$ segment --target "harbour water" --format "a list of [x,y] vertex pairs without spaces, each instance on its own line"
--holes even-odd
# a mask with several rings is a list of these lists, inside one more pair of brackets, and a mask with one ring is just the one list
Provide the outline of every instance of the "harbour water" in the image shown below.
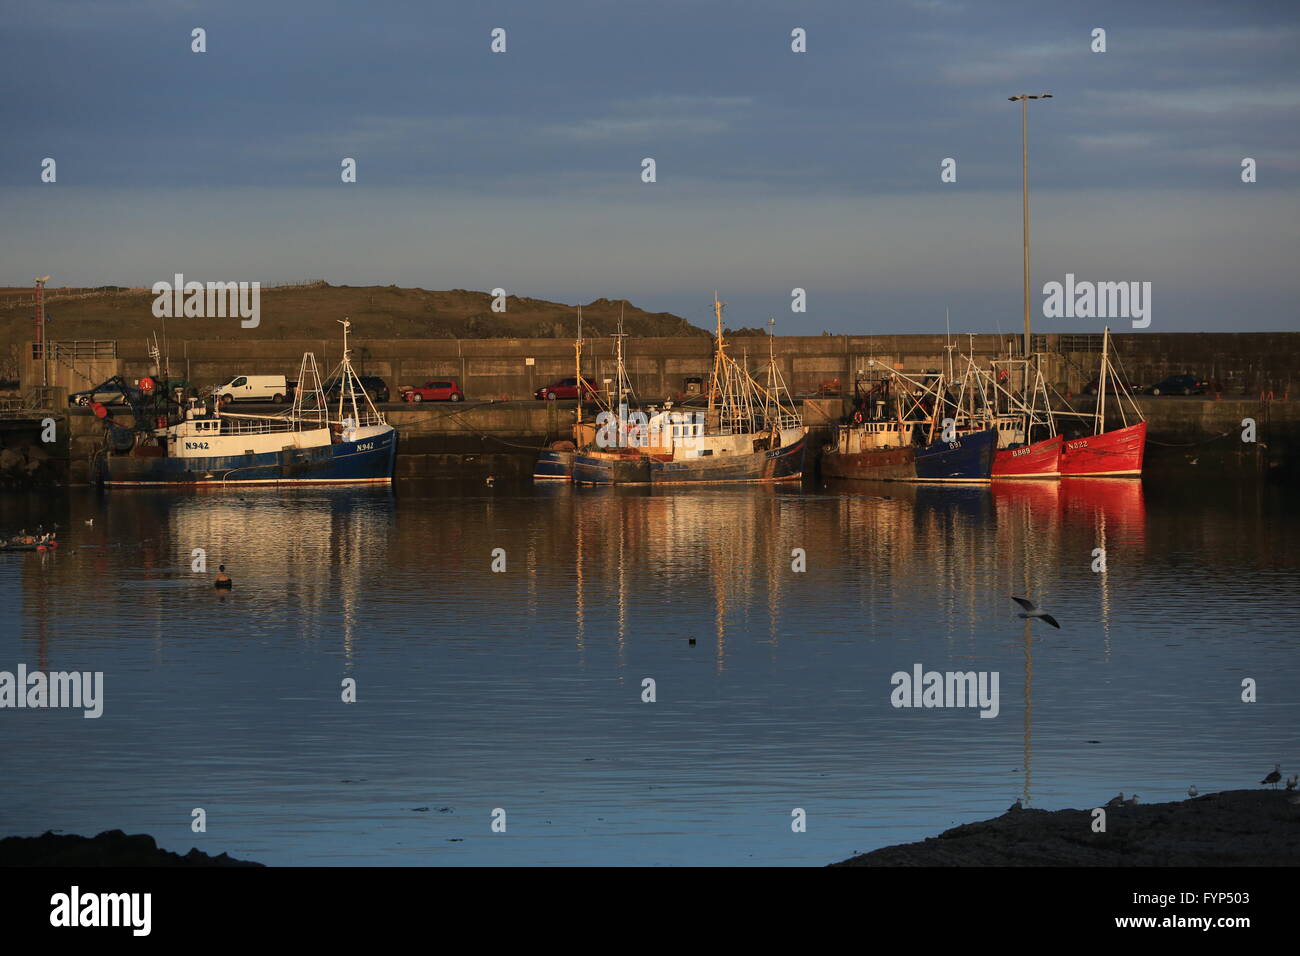
[[[172,851],[199,849],[272,864],[823,864],[1000,813],[1018,797],[1040,808],[1095,807],[1122,789],[1148,802],[1255,784],[1277,761],[1293,768],[1300,753],[1300,510],[1275,487],[1200,484],[1186,488],[1087,480],[959,488],[853,483],[801,488],[604,489],[399,482],[393,490],[77,491],[0,496],[0,527],[60,523],[58,552],[0,555],[0,669],[103,671],[103,716],[86,720],[78,710],[0,710],[0,834],[147,832]],[[924,670],[997,672],[1001,698],[995,719],[970,708],[895,709],[891,674]],[[1029,595],[1061,620],[1061,630],[1017,619],[1010,595]],[[227,595],[210,587],[219,562],[236,582]],[[191,832],[193,809],[206,810],[207,832]],[[341,701],[343,679],[356,679],[356,703]],[[1257,682],[1257,703],[1241,701],[1246,678]],[[791,830],[794,809],[806,811],[806,833]],[[505,810],[506,833],[492,832],[494,809]],[[207,571],[193,572],[194,548],[206,552]],[[654,679],[655,702],[643,702],[643,679]],[[1105,549],[1106,571],[1093,571],[1095,548]]]

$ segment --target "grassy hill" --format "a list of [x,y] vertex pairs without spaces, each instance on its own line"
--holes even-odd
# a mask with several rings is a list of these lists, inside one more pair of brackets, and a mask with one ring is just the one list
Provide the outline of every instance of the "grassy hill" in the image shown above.
[[[332,338],[338,334],[337,320],[349,316],[357,333],[369,339],[402,338],[573,338],[576,327],[576,306],[518,296],[508,296],[505,313],[493,313],[489,293],[464,290],[430,291],[416,288],[332,286],[324,282],[261,289],[259,328],[242,330],[237,320],[181,318],[167,320],[169,335],[184,335],[185,326],[202,322],[202,338],[265,339]],[[143,338],[160,329],[161,321],[152,315],[153,294],[149,290],[108,287],[99,290],[50,288],[45,295],[51,340]],[[625,331],[632,336],[705,336],[709,333],[670,313],[649,313],[624,301],[602,299],[582,304],[584,336],[599,336],[614,333],[622,305]],[[31,288],[0,288],[0,335],[7,346],[32,339],[33,294]]]

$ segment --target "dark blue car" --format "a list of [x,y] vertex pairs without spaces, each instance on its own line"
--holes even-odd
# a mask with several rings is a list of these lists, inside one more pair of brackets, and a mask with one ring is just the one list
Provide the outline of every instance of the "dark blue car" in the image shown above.
[[1182,395],[1205,394],[1211,387],[1211,383],[1207,380],[1188,374],[1172,375],[1145,390],[1148,394],[1158,396],[1163,394],[1170,395]]

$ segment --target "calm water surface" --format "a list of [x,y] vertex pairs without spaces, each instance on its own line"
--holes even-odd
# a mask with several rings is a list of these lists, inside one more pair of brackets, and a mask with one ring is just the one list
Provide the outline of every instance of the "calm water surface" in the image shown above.
[[[1000,813],[1019,796],[1040,808],[1092,807],[1122,789],[1149,802],[1178,798],[1193,782],[1203,791],[1254,785],[1276,762],[1297,769],[1300,720],[1300,514],[1276,489],[1224,487],[1184,493],[1133,483],[1082,481],[963,489],[854,484],[813,490],[748,488],[662,492],[403,484],[394,491],[78,492],[0,496],[0,530],[57,522],[68,531],[57,554],[0,555],[0,668],[104,671],[106,704],[99,720],[60,710],[0,710],[0,835],[126,829],[182,853],[192,846],[273,864],[821,864]],[[974,709],[893,709],[890,676],[919,662],[925,669],[999,672],[1000,715],[982,720]],[[1032,594],[1063,622],[1061,631],[1017,620],[1009,594]],[[213,592],[209,580],[224,560],[236,582],[228,597]],[[210,573],[191,573],[192,549],[206,549]],[[1245,677],[1258,681],[1259,703],[1239,701]],[[192,808],[207,810],[207,833],[190,832]],[[807,833],[791,832],[791,809],[807,811]],[[507,833],[490,832],[493,808],[506,810]],[[341,681],[356,679],[358,702],[341,702]],[[491,572],[492,549],[506,549],[506,572]],[[656,681],[656,703],[641,702],[643,678]],[[1107,573],[1091,571],[1096,547],[1106,548]],[[791,571],[794,548],[806,550],[807,571]]]

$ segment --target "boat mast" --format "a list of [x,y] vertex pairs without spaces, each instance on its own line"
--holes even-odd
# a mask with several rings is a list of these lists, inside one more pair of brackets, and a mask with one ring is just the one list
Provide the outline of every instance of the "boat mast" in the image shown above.
[[1105,407],[1107,384],[1109,375],[1108,347],[1109,343],[1109,327],[1104,327],[1102,359],[1098,385],[1098,402],[1094,435],[1100,435],[1104,430]]
[[716,322],[715,360],[707,410],[710,416],[715,406],[715,397],[720,397],[721,377],[725,344],[723,334],[722,314],[723,304],[718,300],[718,296],[715,290],[714,307]]
[[578,393],[578,401],[576,415],[576,422],[581,425],[583,410],[583,379],[581,369],[582,340],[581,305],[577,306],[577,336],[574,343],[575,355],[575,381]]
[[346,316],[344,320],[337,320],[343,327],[343,354],[341,366],[339,421],[343,421],[344,404],[350,397],[352,406],[353,420],[356,424],[360,424],[361,417],[356,405],[354,377],[350,361],[350,347],[348,341],[348,336],[350,328],[350,321]]
[[623,306],[620,304],[620,315],[617,328],[616,339],[616,388],[618,392],[618,400],[617,407],[621,408],[625,402],[625,398],[630,395],[635,398],[630,380],[626,372],[623,344],[626,335],[624,331],[623,316]]

